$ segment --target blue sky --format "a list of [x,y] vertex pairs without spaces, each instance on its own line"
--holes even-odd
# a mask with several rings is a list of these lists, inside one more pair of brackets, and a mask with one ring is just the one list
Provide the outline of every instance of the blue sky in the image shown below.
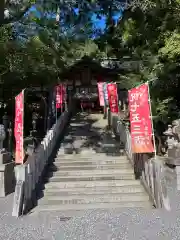
[[[98,29],[102,31],[104,30],[106,25],[105,22],[106,24],[106,20],[105,16],[103,16],[102,14],[101,19],[97,18],[97,16],[98,15],[94,14],[92,16],[92,21],[94,26],[92,26],[96,29]],[[123,12],[119,12],[115,13],[113,18],[115,21],[116,23],[117,21],[120,17],[121,17],[122,13]],[[39,15],[34,5],[30,10],[29,12],[36,12],[37,16]],[[75,13],[79,14],[78,13],[78,9],[75,9]]]
[[[95,14],[92,16],[92,22],[93,20],[94,27],[104,30],[105,26],[106,19],[105,16],[102,16],[101,20],[100,18],[99,20]],[[117,22],[117,21],[120,17],[122,14],[121,12],[117,13],[116,13],[113,18],[116,22]]]

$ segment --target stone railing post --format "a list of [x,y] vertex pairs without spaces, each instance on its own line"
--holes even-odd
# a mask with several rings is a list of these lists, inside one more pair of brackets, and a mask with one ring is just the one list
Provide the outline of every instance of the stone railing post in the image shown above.
[[107,116],[108,124],[108,128],[111,128],[111,112],[109,107],[107,107]]
[[[24,198],[23,200],[24,192],[24,185],[26,177],[25,178],[26,172],[26,166],[24,165],[19,165],[15,167],[15,171],[16,183],[15,191],[13,205],[12,216],[16,216],[17,217],[21,215],[22,213],[23,208],[23,204]],[[27,192],[27,189],[26,190]]]
[[176,166],[176,170],[177,182],[177,189],[179,192],[180,188],[180,166]]

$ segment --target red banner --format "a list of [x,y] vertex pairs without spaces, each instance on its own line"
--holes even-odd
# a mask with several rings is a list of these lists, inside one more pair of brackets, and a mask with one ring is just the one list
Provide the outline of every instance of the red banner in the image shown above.
[[104,106],[104,99],[103,88],[103,84],[105,83],[101,82],[98,82],[98,88],[99,98],[100,106]]
[[56,107],[57,109],[61,108],[62,102],[62,90],[61,85],[57,85],[59,86],[56,86]]
[[154,149],[152,139],[152,126],[150,109],[149,102],[149,97],[148,84],[144,84],[136,88],[129,90],[128,95],[129,102],[130,118],[131,134],[132,148],[132,152],[135,153],[150,153],[154,152]]
[[108,98],[109,102],[110,110],[112,113],[117,113],[119,112],[118,105],[118,100],[117,89],[117,85],[114,83],[109,83],[107,86]]
[[24,158],[24,149],[23,145],[24,141],[23,141],[24,123],[24,89],[22,92],[15,97],[15,122],[14,133],[16,142],[15,159],[16,164],[23,164]]
[[63,103],[66,101],[66,86],[62,84],[61,84],[57,86],[56,87],[56,107],[57,109],[62,108]]

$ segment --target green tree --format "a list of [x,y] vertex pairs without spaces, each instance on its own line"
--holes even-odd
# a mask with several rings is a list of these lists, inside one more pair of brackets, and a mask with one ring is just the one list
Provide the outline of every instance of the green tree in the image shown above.
[[125,68],[125,71],[120,70],[119,79],[123,86],[130,88],[147,81],[151,81],[151,94],[153,102],[153,111],[156,119],[163,119],[163,121],[168,121],[179,115],[180,101],[179,89],[180,85],[179,64],[179,56],[180,52],[179,43],[180,24],[179,19],[180,1],[178,0],[171,1],[159,0],[143,0],[141,1],[132,1],[126,10],[124,10],[123,15],[118,24],[109,26],[104,36],[96,41],[100,49],[107,52],[107,56],[115,58],[121,63],[128,63],[128,67]]

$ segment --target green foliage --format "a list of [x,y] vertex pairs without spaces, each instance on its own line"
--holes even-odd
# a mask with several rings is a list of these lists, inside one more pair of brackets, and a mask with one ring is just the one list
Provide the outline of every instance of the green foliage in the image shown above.
[[[59,77],[60,73],[70,66],[74,64],[78,60],[85,56],[91,56],[97,58],[101,56],[101,52],[99,51],[98,47],[94,41],[89,39],[75,39],[62,36],[56,37],[55,31],[50,28],[39,29],[34,37],[26,35],[28,37],[24,40],[18,39],[13,36],[12,26],[0,27],[0,51],[1,55],[0,66],[0,71],[1,89],[6,89],[8,88],[11,93],[11,89],[20,89],[34,85],[52,85],[59,81]],[[2,96],[2,91],[0,91],[0,99]]]
[[[91,19],[92,13],[103,14],[108,17],[112,15],[112,12],[120,8],[123,1],[104,1],[100,0],[92,1],[88,1],[84,0],[79,2],[73,0],[66,2],[58,1],[41,1],[41,3],[33,0],[23,0],[18,2],[14,1],[10,2],[6,0],[5,4],[0,4],[0,51],[1,55],[0,66],[0,74],[1,88],[21,88],[36,84],[37,85],[51,85],[57,82],[60,73],[68,67],[84,56],[91,56],[97,58],[106,57],[106,52],[102,51],[98,48],[97,43],[89,38],[94,32]],[[29,11],[34,4],[39,12]],[[80,13],[76,14],[73,10],[78,7]],[[0,90],[0,95],[3,93]],[[6,15],[4,12],[6,8]]]
[[[0,52],[1,56],[0,65],[0,79],[4,87],[11,86],[21,87],[36,84],[46,85],[55,83],[57,81],[59,74],[84,56],[90,56],[96,59],[106,57],[115,58],[120,62],[127,66],[123,69],[119,70],[119,80],[123,86],[129,89],[149,80],[152,82],[151,91],[153,115],[156,122],[160,120],[166,123],[171,119],[178,117],[180,105],[180,96],[179,92],[180,86],[180,20],[179,16],[180,8],[180,0],[144,0],[140,1],[136,0],[130,1],[125,10],[122,17],[116,27],[112,23],[112,13],[121,9],[123,3],[128,1],[105,1],[101,0],[83,1],[79,2],[72,0],[66,4],[55,1],[42,2],[42,5],[36,3],[39,13],[38,17],[34,12],[29,13],[27,17],[19,17],[18,13],[11,11],[15,16],[12,21],[20,19],[19,23],[12,27],[12,25],[3,25],[1,18],[0,39]],[[91,19],[92,13],[96,13],[99,17],[102,13],[107,18],[107,27],[104,35],[97,39],[93,40],[90,37],[94,32]],[[49,18],[47,14],[52,14],[52,11],[57,18]],[[74,13],[74,7],[79,8],[79,14]],[[17,11],[22,12],[23,8],[21,3]],[[22,39],[18,39],[14,34],[18,32]],[[31,6],[32,3],[27,0],[25,6]]]
[[161,48],[159,52],[159,53],[163,55],[162,56],[166,57],[170,60],[175,60],[180,57],[180,33],[176,32],[172,32],[170,35],[165,38],[165,43],[164,47]]
[[117,26],[114,26],[113,31],[107,31],[102,40],[98,44],[100,49],[109,49],[107,55],[114,57],[121,62],[125,62],[129,63],[129,67],[124,69],[123,73],[120,69],[119,80],[124,88],[125,87],[129,89],[142,83],[148,81],[152,81],[151,92],[153,113],[155,122],[162,121],[166,123],[171,119],[179,117],[180,101],[180,96],[179,92],[180,86],[180,23],[179,15],[180,9],[180,0],[160,0],[156,1],[152,0],[145,0],[139,1],[133,0],[129,8],[124,11],[122,19],[119,22]]

